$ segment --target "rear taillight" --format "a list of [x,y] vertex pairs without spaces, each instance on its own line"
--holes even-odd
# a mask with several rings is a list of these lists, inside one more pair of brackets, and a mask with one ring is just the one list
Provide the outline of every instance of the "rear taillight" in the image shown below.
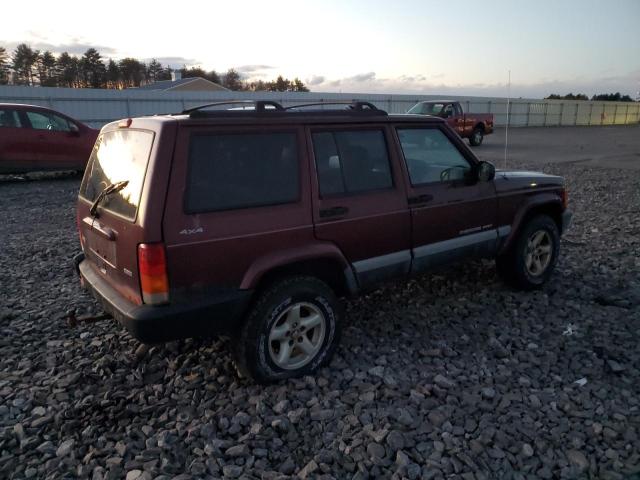
[[138,245],[138,255],[139,271],[143,302],[147,304],[151,304],[155,305],[167,303],[169,299],[169,290],[165,249],[163,243],[152,243]]
[[561,197],[563,208],[563,210],[567,208],[568,206],[568,191],[566,187],[566,186],[562,189],[561,193]]

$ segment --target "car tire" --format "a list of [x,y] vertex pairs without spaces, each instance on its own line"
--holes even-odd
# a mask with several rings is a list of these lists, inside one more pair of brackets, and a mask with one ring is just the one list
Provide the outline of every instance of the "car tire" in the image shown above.
[[323,282],[313,277],[297,276],[282,280],[272,285],[260,294],[235,338],[235,354],[236,366],[240,374],[262,384],[272,383],[281,380],[311,374],[327,363],[333,355],[339,340],[341,314],[341,304],[333,291]]
[[469,138],[469,142],[471,146],[479,146],[482,144],[484,136],[484,132],[482,128],[478,127],[476,127]]
[[549,279],[553,272],[558,258],[560,247],[560,237],[558,228],[554,220],[547,215],[537,215],[531,219],[523,226],[513,244],[505,254],[499,256],[496,261],[498,273],[506,283],[518,289],[529,290],[541,288]]

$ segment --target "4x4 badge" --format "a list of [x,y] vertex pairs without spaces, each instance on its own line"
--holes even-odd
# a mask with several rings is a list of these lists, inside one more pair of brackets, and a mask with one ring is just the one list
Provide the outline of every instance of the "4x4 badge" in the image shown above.
[[198,228],[190,229],[184,229],[179,232],[179,234],[184,235],[190,235],[199,233],[203,233],[203,227],[196,227]]

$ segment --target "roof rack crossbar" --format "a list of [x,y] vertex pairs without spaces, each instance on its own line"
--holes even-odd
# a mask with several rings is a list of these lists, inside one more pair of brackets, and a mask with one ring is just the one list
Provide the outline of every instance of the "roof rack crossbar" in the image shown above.
[[255,107],[255,111],[260,112],[267,111],[267,106],[273,107],[273,110],[281,111],[285,110],[280,103],[273,101],[265,100],[267,101],[239,100],[234,101],[229,101],[209,103],[186,109],[181,112],[183,114],[189,114],[211,107],[229,105],[246,105]]
[[362,111],[369,110],[383,112],[370,102],[353,100],[355,101],[341,101],[323,102],[319,102],[304,104],[295,105],[285,108],[285,110],[292,110],[298,108],[310,107],[314,106],[337,105],[347,105],[350,109],[358,111]]

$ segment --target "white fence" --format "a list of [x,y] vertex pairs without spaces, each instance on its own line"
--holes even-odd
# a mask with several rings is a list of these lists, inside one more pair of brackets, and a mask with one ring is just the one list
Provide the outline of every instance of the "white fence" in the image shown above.
[[[77,89],[44,87],[0,86],[0,103],[25,103],[46,106],[62,112],[95,127],[99,127],[115,119],[162,113],[174,113],[200,104],[229,100],[247,100],[260,99],[277,101],[286,106],[301,103],[359,100],[368,101],[391,113],[404,113],[418,101],[444,98],[432,95],[347,94],[308,92],[168,92],[131,89],[119,91],[115,90]],[[513,99],[509,104],[509,125],[514,126],[554,126],[631,124],[640,122],[640,102],[602,102],[558,100]],[[495,97],[446,96],[446,98],[460,101],[467,112],[494,114],[496,125],[505,125],[507,120],[507,99]]]

